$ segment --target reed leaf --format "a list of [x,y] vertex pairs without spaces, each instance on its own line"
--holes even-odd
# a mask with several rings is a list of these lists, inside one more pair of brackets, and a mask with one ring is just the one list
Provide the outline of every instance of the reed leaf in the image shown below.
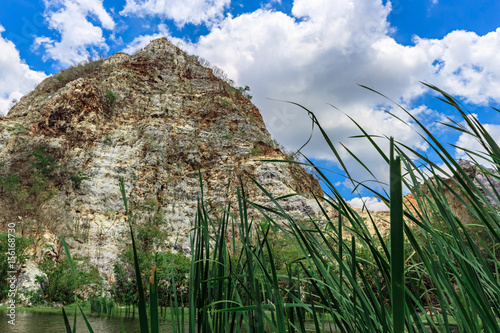
[[393,325],[393,331],[396,333],[402,333],[404,330],[405,318],[405,299],[404,266],[405,262],[404,253],[404,230],[403,207],[402,179],[401,172],[401,162],[399,156],[394,157],[394,141],[391,137],[390,144],[390,191],[391,195],[390,200],[390,218],[391,272],[391,292],[392,294],[391,301]]

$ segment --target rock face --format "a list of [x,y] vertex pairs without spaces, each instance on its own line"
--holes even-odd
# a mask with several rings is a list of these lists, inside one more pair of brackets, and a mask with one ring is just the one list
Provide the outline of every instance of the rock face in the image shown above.
[[[481,166],[466,160],[457,160],[458,164],[479,191],[484,197],[482,201],[485,207],[491,207],[495,209],[498,207],[498,197],[496,193],[500,193],[500,175],[498,170]],[[442,192],[452,213],[465,225],[472,225],[477,223],[477,217],[470,212],[468,206],[464,205],[464,201],[470,203],[468,196],[461,191],[461,187],[457,185],[457,180],[454,177],[450,178],[439,178],[447,187],[443,187]],[[409,193],[404,197],[405,203],[409,210],[416,216],[419,209],[419,204],[413,193]],[[421,184],[419,190],[425,197],[432,198],[433,195],[426,184]],[[425,199],[419,201],[425,202],[433,199]],[[430,181],[436,183],[435,178],[431,178]],[[477,191],[474,188],[473,192]]]
[[20,275],[17,280],[18,288],[19,301],[24,304],[30,306],[32,305],[30,299],[28,295],[32,295],[41,292],[42,284],[47,282],[47,275],[42,271],[38,268],[34,261],[30,260],[24,265],[21,270]]
[[[275,147],[257,108],[234,88],[216,77],[210,69],[202,67],[196,58],[185,53],[165,39],[157,39],[134,55],[118,53],[105,60],[67,69],[43,81],[34,91],[22,98],[0,122],[0,175],[5,181],[0,186],[0,222],[2,226],[21,215],[23,223],[18,226],[19,233],[50,232],[56,235],[65,234],[72,252],[89,257],[94,265],[112,281],[112,264],[130,240],[118,183],[119,176],[124,178],[130,207],[140,218],[139,223],[151,223],[162,219],[161,229],[169,235],[169,241],[159,247],[171,247],[177,243],[177,250],[189,251],[189,233],[200,193],[199,169],[203,179],[205,196],[214,208],[224,203],[229,179],[231,200],[241,177],[250,199],[265,204],[267,199],[252,183],[248,176],[253,177],[275,196],[304,192],[323,195],[318,182],[301,168],[285,163],[262,163],[261,159],[286,159],[285,154]],[[319,213],[311,195],[289,197],[283,203],[290,213],[302,216]]]

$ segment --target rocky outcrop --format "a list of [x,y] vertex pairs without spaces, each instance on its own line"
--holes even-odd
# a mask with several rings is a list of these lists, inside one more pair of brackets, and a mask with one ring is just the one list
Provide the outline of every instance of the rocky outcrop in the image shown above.
[[[165,248],[177,244],[177,250],[188,252],[190,225],[194,217],[200,192],[199,170],[204,184],[205,197],[213,208],[234,199],[235,188],[242,180],[250,199],[263,204],[269,201],[252,182],[250,177],[256,178],[274,197],[298,192],[323,194],[318,182],[300,167],[285,163],[262,163],[261,159],[286,159],[286,155],[274,146],[258,109],[236,89],[213,75],[212,70],[201,66],[196,58],[185,53],[165,39],[157,39],[134,55],[118,53],[103,61],[81,65],[64,70],[42,82],[34,91],[22,98],[0,122],[0,177],[7,181],[0,189],[0,221],[3,225],[15,218],[22,217],[19,233],[33,234],[47,229],[55,235],[65,234],[73,252],[87,257],[112,280],[112,264],[130,240],[117,179],[124,178],[131,209],[139,218],[138,223],[157,223],[168,236],[168,242],[157,246]],[[284,198],[283,205],[292,215],[305,216],[320,213],[310,194]],[[226,199],[227,187],[230,181],[230,197]]]
[[[460,167],[467,176],[468,180],[462,179],[468,184],[470,180],[474,186],[473,193],[481,192],[480,202],[486,207],[497,207],[499,203],[497,193],[500,193],[500,174],[497,170],[479,165],[466,160],[458,160],[457,162]],[[461,191],[463,185],[460,185],[455,177],[447,178],[436,176],[440,179],[439,186],[435,177],[428,179],[431,183],[442,188],[442,192],[451,211],[460,221],[466,225],[471,225],[477,223],[477,218],[472,213],[464,202],[470,203],[468,195]],[[422,193],[422,199],[418,201],[413,193],[407,194],[404,198],[405,207],[415,216],[419,216],[418,211],[423,209],[419,206],[424,205],[433,200],[433,194],[426,184],[421,184],[416,193]]]
[[38,268],[34,261],[30,260],[22,267],[19,277],[16,281],[18,288],[17,292],[18,296],[18,301],[23,304],[27,306],[32,306],[32,298],[39,294],[43,295],[42,288],[44,283],[48,282],[46,274]]

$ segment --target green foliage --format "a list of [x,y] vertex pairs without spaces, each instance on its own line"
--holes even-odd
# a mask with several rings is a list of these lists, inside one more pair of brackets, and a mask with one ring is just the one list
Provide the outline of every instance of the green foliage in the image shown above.
[[34,151],[32,155],[37,158],[33,165],[34,169],[41,173],[45,177],[51,173],[54,170],[61,167],[60,165],[56,164],[55,159],[51,156],[47,154],[48,145],[42,144]]
[[39,289],[33,291],[25,292],[24,291],[24,296],[28,298],[30,303],[33,305],[46,305],[47,303],[44,293],[43,289],[46,283],[47,282],[43,276],[36,276],[35,278],[35,282],[37,282],[39,286]]
[[113,285],[111,287],[111,294],[115,302],[119,304],[130,305],[137,303],[136,287],[135,278],[135,273],[131,270],[127,270],[120,262],[115,262],[113,268],[114,276],[115,280]]
[[254,147],[250,149],[250,153],[251,155],[258,156],[262,154],[263,152],[263,151],[260,147],[254,146]]
[[[162,252],[155,254],[157,248],[165,241],[166,235],[160,231],[159,226],[152,224],[135,227],[135,241],[139,266],[143,280],[147,280],[153,268],[156,267],[158,281],[159,303],[162,306],[170,306],[173,291],[172,278],[174,278],[175,284],[175,288],[181,290],[177,300],[187,299],[188,283],[188,279],[191,263],[190,259],[183,254],[179,253]],[[136,290],[136,275],[133,268],[134,264],[134,255],[133,250],[130,246],[120,257],[120,262],[114,263],[114,271],[115,281],[112,287],[112,294],[115,301],[120,304],[130,305],[137,301]],[[146,202],[142,205],[153,206],[153,202]],[[148,291],[144,290],[146,297],[148,296]]]
[[69,304],[73,302],[75,288],[73,285],[73,280],[67,262],[62,262],[58,264],[50,260],[48,260],[40,265],[40,269],[47,274],[48,280],[49,282],[44,291],[47,300],[51,302],[59,302],[63,304]]
[[115,103],[117,97],[116,96],[112,91],[108,91],[105,96],[105,104],[110,107]]
[[0,177],[0,193],[13,193],[17,194],[22,190],[21,185],[20,179],[18,174],[14,174],[4,177]]
[[104,144],[108,145],[112,145],[113,141],[111,136],[110,135],[106,135],[104,139]]
[[116,304],[115,304],[113,300],[109,300],[104,297],[101,297],[97,298],[92,298],[90,301],[91,310],[91,314],[94,313],[98,315],[104,314],[105,315],[111,315],[111,313]]
[[[328,187],[330,195],[320,201],[324,210],[330,209],[342,213],[337,226],[325,213],[325,221],[300,222],[288,215],[279,202],[256,183],[276,206],[266,208],[247,199],[243,191],[239,192],[239,223],[228,221],[228,216],[237,216],[228,207],[215,216],[213,211],[207,212],[201,202],[192,239],[193,259],[190,284],[190,326],[192,330],[222,332],[231,327],[251,327],[258,331],[305,331],[301,310],[313,318],[315,331],[322,332],[322,320],[327,319],[335,331],[349,332],[458,331],[470,332],[499,331],[499,276],[500,258],[496,244],[500,240],[498,210],[485,197],[485,192],[497,202],[500,198],[497,192],[478,186],[426,128],[413,118],[420,130],[428,134],[428,143],[442,158],[441,162],[431,161],[406,147],[395,144],[396,157],[384,155],[383,150],[363,131],[368,141],[391,166],[391,196],[386,196],[368,187],[380,199],[391,204],[390,244],[371,217],[365,219],[349,206],[319,168],[313,167]],[[449,95],[443,94],[449,103],[457,108],[472,130],[468,134],[481,137],[490,161],[500,161],[500,150],[481,124],[460,110],[458,104]],[[280,239],[279,234],[289,238],[292,245],[299,252],[288,257],[288,278],[282,274]],[[450,205],[450,196],[459,201],[476,219],[473,227],[463,224]],[[266,220],[254,233],[249,232],[248,205],[258,210]],[[414,193],[417,203],[414,207],[402,209],[401,182]],[[224,232],[231,225],[240,225],[240,246]],[[419,167],[422,162],[414,163],[414,156],[420,156],[434,177],[430,180]],[[437,172],[443,173],[442,162],[452,170],[451,182],[436,176]],[[309,113],[315,124],[321,131],[335,156],[340,156],[313,115]],[[476,164],[491,184],[500,177]],[[400,176],[399,159],[409,174],[404,178]],[[419,186],[418,181],[424,179],[425,186]],[[278,222],[274,215],[287,222]],[[351,179],[354,184],[366,185]],[[481,232],[471,231],[478,228]]]
[[177,301],[180,305],[188,299],[189,283],[189,277],[191,266],[191,259],[182,253],[176,253],[166,252],[158,255],[157,266],[159,305],[164,306],[173,306]]
[[252,97],[249,93],[250,89],[248,85],[244,86],[246,87],[236,87],[235,90],[242,95],[249,99],[252,99]]
[[219,103],[220,106],[226,107],[232,104],[231,103],[228,99],[224,98],[221,98],[218,103]]
[[[52,230],[57,227],[53,220],[47,217],[40,208],[52,198],[57,191],[56,188],[62,183],[64,183],[68,174],[59,163],[59,150],[51,148],[46,144],[41,144],[34,147],[22,148],[21,155],[24,159],[12,159],[8,165],[0,163],[0,205],[10,206],[10,209],[3,212],[4,219],[17,219],[19,215],[26,218],[21,230],[30,233],[34,231],[33,227],[39,227],[42,225]],[[33,222],[36,221],[36,226],[30,223]]]
[[233,137],[234,133],[229,130],[225,130],[222,134],[222,137],[226,139],[231,139]]
[[76,277],[76,285],[75,287],[70,264],[65,260],[58,263],[47,257],[40,266],[40,269],[47,274],[48,282],[43,289],[45,295],[45,299],[50,302],[55,302],[65,304],[69,304],[73,302],[76,295],[75,291],[85,291],[91,295],[98,294],[102,287],[102,279],[96,267],[92,266],[88,258],[76,256],[74,258]]
[[[8,291],[7,278],[11,276],[7,273],[10,271],[17,271],[25,262],[29,257],[27,249],[32,242],[32,238],[20,237],[16,237],[12,232],[11,235],[14,235],[15,242],[14,253],[8,253],[8,251],[12,249],[9,248],[9,236],[8,232],[0,231],[0,300],[4,299],[7,295]],[[9,261],[13,262],[14,265],[14,269],[11,268]],[[8,260],[13,257],[15,257],[15,260]]]
[[68,68],[62,71],[60,75],[54,76],[53,80],[44,86],[45,90],[48,92],[56,90],[77,79],[91,74],[95,72],[102,64],[104,60],[100,59],[95,61],[89,60],[85,61],[81,63]]
[[9,127],[8,128],[9,131],[13,132],[14,135],[18,135],[27,133],[29,130],[21,124],[18,123],[13,126]]
[[90,179],[87,174],[81,171],[76,174],[70,177],[70,179],[72,182],[73,188],[76,190],[80,189],[81,187],[82,182],[86,180],[90,180]]
[[[65,251],[66,255],[67,262],[69,266],[73,280],[73,288],[77,288],[78,284],[79,275],[77,269],[73,260],[72,259],[70,252],[66,243],[63,235],[61,235],[61,241]],[[77,315],[77,308],[75,307],[73,330],[71,330],[68,319],[64,310],[64,307],[62,307],[62,311],[64,319],[66,329],[67,333],[76,332]],[[75,293],[74,298],[75,302],[77,305],[90,333],[93,333],[93,330],[80,304],[80,301]]]

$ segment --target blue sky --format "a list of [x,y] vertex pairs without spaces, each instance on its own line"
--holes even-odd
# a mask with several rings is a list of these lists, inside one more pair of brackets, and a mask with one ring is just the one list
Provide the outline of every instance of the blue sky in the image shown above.
[[[468,137],[455,134],[435,122],[454,114],[425,89],[421,81],[436,85],[460,99],[491,131],[500,142],[500,115],[487,106],[500,106],[500,3],[496,1],[456,1],[432,0],[385,1],[377,0],[265,0],[261,1],[225,0],[3,0],[0,15],[0,114],[5,114],[14,100],[29,92],[45,77],[71,65],[99,55],[107,56],[119,51],[132,52],[144,46],[152,39],[164,36],[191,53],[199,55],[221,68],[240,86],[249,85],[254,102],[260,109],[270,133],[289,150],[298,149],[310,135],[310,123],[305,113],[289,104],[277,102],[269,99],[288,100],[300,103],[314,111],[334,142],[342,142],[372,167],[376,175],[382,180],[387,178],[387,170],[375,153],[362,140],[349,138],[360,133],[344,113],[352,117],[371,133],[390,135],[425,153],[429,150],[416,133],[390,119],[384,110],[398,111],[392,105],[375,94],[361,88],[357,84],[367,85],[385,94],[418,116],[440,134],[444,142],[477,149],[477,144]],[[323,166],[337,170],[337,164],[319,137],[315,136],[304,152]],[[369,177],[342,148],[341,153],[352,174],[360,181]],[[355,199],[347,182],[332,174],[343,195],[359,206],[361,200]],[[364,198],[372,209],[377,209],[381,206],[372,199]],[[328,103],[334,105],[343,112],[335,110]]]

